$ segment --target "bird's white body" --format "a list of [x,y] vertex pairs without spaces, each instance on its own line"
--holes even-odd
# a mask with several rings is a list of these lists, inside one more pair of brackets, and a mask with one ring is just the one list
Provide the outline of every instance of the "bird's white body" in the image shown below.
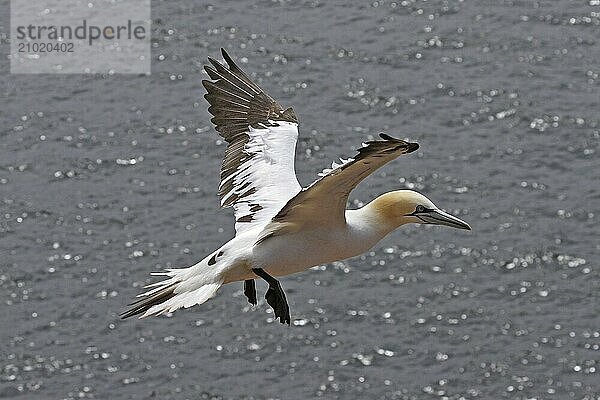
[[324,226],[309,230],[305,230],[276,237],[254,246],[262,230],[250,231],[246,235],[234,238],[222,247],[228,249],[249,249],[241,252],[234,262],[224,265],[224,283],[256,278],[251,268],[261,268],[274,276],[283,276],[306,270],[314,266],[353,257],[363,253],[371,248],[387,234],[380,226],[365,219],[362,210],[347,210],[346,215],[347,223],[334,227]]
[[273,276],[284,276],[305,270],[314,266],[359,255],[370,249],[386,235],[401,225],[408,223],[428,223],[448,225],[469,230],[468,224],[440,210],[424,196],[416,192],[404,190],[385,193],[358,210],[345,210],[348,196],[355,186],[374,171],[399,156],[416,150],[419,145],[381,134],[382,140],[365,142],[355,157],[344,160],[319,174],[320,178],[303,189],[295,178],[294,155],[298,132],[297,120],[292,108],[285,110],[245,75],[223,50],[229,69],[209,57],[213,67],[204,68],[213,81],[203,81],[216,129],[228,143],[222,168],[219,190],[222,207],[234,207],[236,236],[192,267],[180,269],[171,269],[155,274],[165,276],[165,280],[147,286],[150,290],[138,296],[142,298],[122,317],[157,315],[202,303],[214,296],[221,285],[239,281],[250,282],[253,294],[247,298],[255,304],[256,298],[253,280],[259,277],[266,279],[274,292],[278,290],[278,307],[285,303],[276,313],[282,323],[289,322],[289,309],[281,288]]
[[[201,275],[207,282],[220,282],[224,284],[256,278],[252,268],[261,268],[274,276],[284,276],[303,271],[314,266],[349,258],[359,255],[370,249],[388,233],[365,209],[346,211],[346,222],[332,229],[326,226],[275,237],[260,244],[256,244],[264,226],[236,236],[196,264],[188,268],[171,270],[170,276],[188,279]],[[209,266],[208,263],[212,255],[219,252],[223,254],[214,264]]]

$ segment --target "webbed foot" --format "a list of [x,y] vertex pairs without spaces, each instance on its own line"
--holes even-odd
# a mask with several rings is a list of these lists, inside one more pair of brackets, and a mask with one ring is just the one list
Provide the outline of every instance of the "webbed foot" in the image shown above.
[[279,318],[280,323],[290,325],[291,319],[288,303],[284,292],[278,280],[268,274],[267,272],[260,268],[252,269],[255,274],[263,279],[268,283],[269,287],[266,293],[265,298],[268,304],[273,308],[276,319]]
[[255,286],[255,283],[253,279],[249,279],[244,281],[244,293],[247,298],[248,302],[254,306],[257,304],[257,298]]

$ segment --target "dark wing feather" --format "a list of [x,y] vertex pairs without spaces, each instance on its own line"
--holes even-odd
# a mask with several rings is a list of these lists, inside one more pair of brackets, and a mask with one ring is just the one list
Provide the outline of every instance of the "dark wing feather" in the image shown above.
[[[284,109],[247,76],[235,63],[224,49],[220,49],[227,66],[209,57],[210,65],[206,65],[205,69],[211,80],[201,81],[207,91],[204,97],[210,104],[208,111],[213,116],[211,120],[219,134],[229,143],[225,153],[220,174],[219,196],[223,207],[234,206],[236,217],[236,230],[244,224],[259,219],[269,220],[288,199],[301,189],[295,176],[293,159],[297,136],[297,118],[292,108]],[[272,188],[279,184],[289,194],[282,198],[273,198]],[[272,209],[260,218],[258,214],[263,208],[265,202],[261,201],[266,199]],[[260,191],[269,186],[270,193]],[[251,129],[255,130],[253,139],[250,133]],[[258,180],[256,174],[262,175]]]

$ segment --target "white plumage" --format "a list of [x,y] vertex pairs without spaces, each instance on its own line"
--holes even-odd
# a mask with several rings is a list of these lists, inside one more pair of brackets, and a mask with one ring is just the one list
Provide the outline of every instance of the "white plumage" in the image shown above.
[[[298,134],[298,127],[297,123],[282,121],[276,126],[255,129],[250,126],[248,130],[249,141],[244,148],[244,152],[255,155],[239,165],[237,173],[230,178],[233,182],[234,190],[222,197],[222,205],[233,196],[241,196],[233,205],[236,221],[244,216],[253,214],[253,219],[250,223],[236,222],[236,233],[266,223],[284,206],[288,199],[300,191],[301,187],[297,180],[294,167],[295,150]],[[251,187],[256,188],[255,192],[246,196],[242,195]],[[252,205],[258,205],[262,208],[252,214]]]

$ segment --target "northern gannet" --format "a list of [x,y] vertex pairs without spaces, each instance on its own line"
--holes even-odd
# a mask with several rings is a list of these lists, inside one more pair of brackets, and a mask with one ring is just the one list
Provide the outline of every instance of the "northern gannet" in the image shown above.
[[227,66],[209,57],[205,70],[211,80],[202,80],[215,129],[228,143],[221,169],[219,191],[222,207],[233,207],[235,218],[235,237],[191,267],[164,271],[152,274],[165,276],[165,280],[145,286],[149,289],[120,316],[126,318],[141,314],[140,318],[168,313],[202,303],[213,297],[222,285],[239,281],[244,281],[244,294],[252,305],[258,304],[254,279],[263,278],[269,285],[265,297],[280,322],[290,324],[290,311],[283,288],[276,278],[305,270],[317,265],[354,257],[370,249],[385,236],[400,226],[409,223],[444,225],[461,229],[471,229],[467,223],[441,210],[422,194],[409,190],[398,190],[386,193],[359,209],[345,209],[349,194],[357,184],[380,167],[401,155],[418,150],[418,145],[380,133],[381,140],[365,142],[354,157],[344,160],[323,171],[311,185],[302,188],[297,180],[294,167],[295,150],[298,134],[298,120],[292,108],[284,109],[245,74],[221,48]]

